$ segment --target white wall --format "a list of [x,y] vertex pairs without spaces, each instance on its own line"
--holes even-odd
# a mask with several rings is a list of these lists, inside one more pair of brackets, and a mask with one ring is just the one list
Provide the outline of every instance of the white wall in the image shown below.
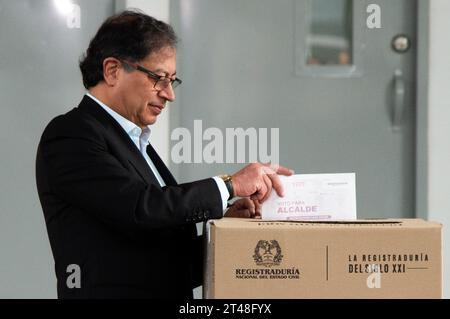
[[[169,0],[116,0],[116,6],[117,12],[126,8],[136,8],[141,10],[151,16],[168,23],[170,14]],[[151,143],[157,151],[164,162],[170,167],[169,155],[170,157],[170,140],[169,129],[170,117],[168,109],[160,115],[155,125],[152,126]],[[170,108],[170,103],[166,106]]]
[[430,34],[429,59],[428,116],[428,219],[441,222],[444,226],[444,298],[450,298],[450,272],[448,268],[450,264],[450,232],[448,228],[450,224],[450,102],[450,39],[448,35],[450,28],[450,0],[430,0],[429,30]]

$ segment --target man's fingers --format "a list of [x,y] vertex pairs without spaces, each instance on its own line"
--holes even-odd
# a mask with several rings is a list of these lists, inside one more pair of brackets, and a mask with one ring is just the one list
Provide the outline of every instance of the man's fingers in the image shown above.
[[277,170],[276,171],[277,174],[286,176],[290,176],[294,174],[295,172],[292,170],[282,166],[279,166]]
[[255,214],[255,205],[254,201],[249,198],[243,198],[237,202],[239,204],[238,208],[243,209],[247,209],[253,214]]
[[253,218],[254,216],[254,212],[253,214],[250,210],[246,209],[241,209],[243,210],[238,210],[236,213],[236,217],[243,218]]
[[284,196],[284,191],[280,178],[275,174],[271,174],[273,175],[268,175],[268,177],[271,181],[271,183],[273,187],[279,196],[282,197]]
[[234,208],[237,210],[243,210],[247,209],[251,212],[249,213],[255,214],[255,203],[249,198],[241,198],[232,205],[236,207]]
[[263,172],[267,174],[277,174],[286,176],[290,176],[294,174],[295,173],[294,171],[290,169],[285,167],[278,164],[263,164]]
[[258,200],[254,200],[256,201],[253,201],[255,205],[255,215],[257,216],[261,216],[261,205],[259,201]]
[[262,164],[262,170],[264,174],[277,174],[277,172],[280,166],[279,164]]
[[247,209],[243,209],[245,210],[240,210],[237,212],[238,216],[238,217],[245,218],[250,218],[252,216],[251,212]]
[[260,200],[261,203],[265,201],[268,197],[272,188],[272,182],[270,178],[268,177],[272,175],[263,175],[263,180],[266,187],[265,191],[262,195],[262,197]]
[[[280,197],[284,197],[284,190],[280,179],[278,175],[290,176],[295,173],[294,172],[294,171],[283,166],[281,166],[277,164],[270,164],[272,165],[265,164],[263,167],[263,171],[266,175],[271,180],[271,184],[272,186]],[[261,201],[263,201],[267,198],[263,198],[265,199]]]
[[261,202],[267,192],[267,188],[266,184],[264,180],[265,175],[264,174],[261,178],[263,179],[263,181],[259,183],[259,185],[256,192],[249,197],[253,200],[257,200]]
[[225,217],[236,218],[250,218],[254,216],[248,209],[237,209],[239,210],[228,211],[225,215]]

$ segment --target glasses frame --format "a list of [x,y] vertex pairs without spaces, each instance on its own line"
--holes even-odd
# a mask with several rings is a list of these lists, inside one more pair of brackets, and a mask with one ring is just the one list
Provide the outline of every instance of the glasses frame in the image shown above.
[[[135,69],[144,73],[151,79],[155,81],[153,88],[159,91],[161,91],[167,88],[169,84],[173,87],[171,88],[174,89],[177,87],[181,84],[182,84],[182,80],[176,77],[173,79],[168,78],[165,76],[161,76],[151,71],[139,64],[123,60],[119,60],[123,63]],[[157,83],[163,83],[163,88],[157,88],[155,87],[159,84]],[[167,80],[165,79],[169,79],[169,82]]]

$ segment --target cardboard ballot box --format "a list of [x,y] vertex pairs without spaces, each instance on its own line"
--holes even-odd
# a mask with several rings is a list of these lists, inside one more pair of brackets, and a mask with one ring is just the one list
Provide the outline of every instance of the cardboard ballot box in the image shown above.
[[442,298],[442,263],[441,224],[417,219],[393,220],[362,220],[351,222],[281,222],[228,218],[210,221],[206,227],[207,256],[206,261],[204,291],[204,298]]

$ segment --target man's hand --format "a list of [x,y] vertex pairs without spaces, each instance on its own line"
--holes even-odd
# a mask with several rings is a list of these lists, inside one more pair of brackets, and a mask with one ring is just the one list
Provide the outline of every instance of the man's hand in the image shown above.
[[284,197],[284,191],[278,175],[290,176],[295,173],[293,171],[282,166],[273,164],[272,165],[266,164],[254,163],[245,167],[233,175],[232,176],[232,181],[234,193],[235,196],[244,197],[251,197],[251,199],[257,200],[261,203],[267,199],[273,187],[280,197]]
[[236,201],[227,211],[224,216],[225,217],[251,218],[256,218],[261,216],[261,206],[258,200],[252,200],[248,198],[242,198]]

